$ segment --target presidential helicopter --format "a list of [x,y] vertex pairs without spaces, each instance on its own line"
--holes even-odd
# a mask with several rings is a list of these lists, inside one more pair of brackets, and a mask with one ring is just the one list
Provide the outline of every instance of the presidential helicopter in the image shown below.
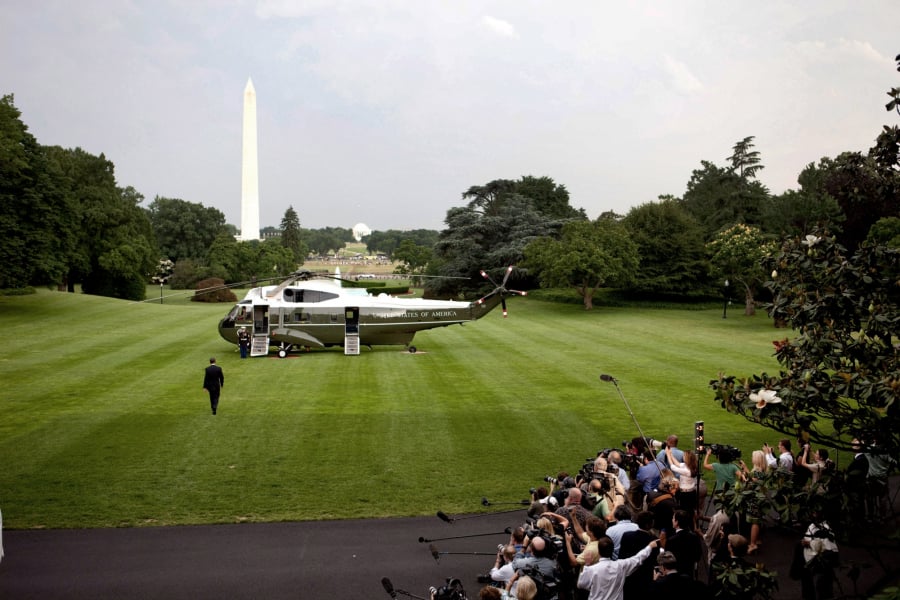
[[475,321],[500,305],[507,316],[506,297],[513,295],[525,296],[526,292],[507,289],[506,284],[514,268],[509,266],[500,284],[496,284],[484,270],[480,274],[495,287],[490,293],[473,302],[400,298],[386,294],[370,295],[365,289],[343,287],[340,274],[318,274],[305,270],[297,271],[278,285],[254,287],[229,312],[219,323],[218,328],[221,338],[238,345],[238,331],[245,327],[251,334],[250,356],[265,356],[274,347],[282,359],[293,351],[343,346],[345,355],[359,354],[359,346],[404,345],[411,354],[418,350],[411,342],[418,331]]

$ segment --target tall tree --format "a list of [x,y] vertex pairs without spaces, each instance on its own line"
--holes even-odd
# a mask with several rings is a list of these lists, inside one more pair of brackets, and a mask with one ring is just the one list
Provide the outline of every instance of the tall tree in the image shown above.
[[[530,199],[515,195],[506,200],[489,214],[484,214],[472,207],[458,207],[449,210],[445,221],[448,228],[442,231],[434,249],[434,258],[440,265],[440,275],[462,279],[436,279],[428,282],[429,291],[436,294],[447,295],[479,291],[485,286],[479,273],[482,269],[493,275],[500,275],[510,265],[518,264],[524,256],[524,248],[533,240],[541,237],[557,235],[565,220],[551,220],[534,208]],[[517,270],[512,274],[518,288],[528,288],[528,270]]]
[[817,182],[820,186],[820,192],[834,198],[840,207],[843,215],[840,231],[836,234],[839,242],[851,251],[857,248],[866,237],[872,224],[882,217],[896,216],[900,211],[900,171],[879,164],[873,155],[878,152],[877,146],[867,155],[857,152],[844,152],[833,159],[824,158],[819,161],[817,168],[821,174]]
[[747,180],[755,178],[758,171],[765,167],[761,164],[760,153],[753,149],[755,136],[748,136],[734,145],[732,154],[728,159],[732,166],[732,171],[736,173],[741,179]]
[[299,265],[303,264],[308,252],[306,245],[303,241],[299,218],[296,212],[290,204],[283,217],[281,223],[281,244],[292,252],[295,262]]
[[502,179],[492,181],[484,185],[471,187],[462,194],[463,200],[469,200],[468,207],[486,216],[498,214],[504,204],[516,196],[530,198],[534,209],[551,219],[562,219],[585,218],[584,210],[575,209],[569,205],[569,194],[564,185],[556,184],[551,177],[524,176],[518,181]]
[[406,274],[417,275],[425,274],[425,270],[432,256],[432,251],[429,247],[417,245],[410,239],[404,239],[393,253],[393,259],[402,263],[397,272]]
[[693,171],[685,193],[681,201],[684,207],[703,227],[706,239],[710,239],[720,230],[735,223],[738,217],[730,201],[740,189],[743,180],[729,169],[720,167],[709,161],[701,161],[702,168]]
[[410,240],[413,244],[431,249],[438,240],[438,231],[421,229],[405,231],[392,229],[384,231],[373,231],[365,239],[367,246],[367,250],[371,253],[382,252],[391,257],[393,256],[393,252],[398,248],[403,241]]
[[148,206],[148,215],[162,256],[176,262],[186,259],[198,260],[206,256],[212,242],[224,227],[225,217],[223,213],[214,207],[205,207],[199,203],[194,203],[178,199],[157,196]]
[[629,230],[623,224],[607,219],[599,219],[595,221],[572,221],[563,226],[559,241],[546,236],[531,242],[525,249],[525,266],[538,272],[542,287],[572,287],[581,296],[586,310],[592,310],[594,293],[602,286],[620,286],[628,284],[639,263],[637,246],[631,237]]
[[840,223],[845,219],[838,203],[824,189],[822,182],[825,174],[818,169],[814,163],[809,163],[798,176],[799,190],[788,190],[781,194],[773,197],[767,205],[762,218],[764,231],[785,236],[805,234],[815,227],[827,227],[833,231],[839,231]]
[[239,243],[232,234],[222,231],[217,236],[209,248],[205,262],[208,266],[208,272],[204,272],[198,279],[212,277],[224,279],[228,284],[240,281],[235,275],[238,263],[238,249]]
[[62,282],[67,269],[67,258],[74,246],[77,228],[70,226],[74,219],[73,200],[63,175],[56,164],[48,158],[46,153],[21,120],[21,112],[15,107],[13,95],[0,97],[0,240],[0,289]]
[[296,267],[292,253],[276,240],[254,240],[239,243],[236,248],[236,265],[231,274],[234,281],[246,281],[259,280],[286,275],[293,271]]
[[311,251],[320,255],[324,255],[330,252],[336,252],[343,248],[347,242],[344,236],[330,228],[324,229],[304,230],[304,238],[305,242]]
[[73,227],[77,233],[77,245],[68,258],[69,285],[80,281],[85,293],[137,300],[144,298],[147,282],[154,271],[158,260],[152,231],[146,211],[139,206],[144,198],[131,187],[120,188],[116,185],[113,163],[102,154],[94,156],[79,148],[71,149],[50,146],[46,151],[58,165],[67,182],[68,191],[77,207]]
[[622,222],[629,230],[634,241],[637,245],[640,262],[630,289],[640,293],[685,295],[702,289],[706,286],[709,267],[705,253],[703,229],[693,216],[686,211],[676,198],[667,198],[655,203],[647,203],[631,209]]
[[743,287],[745,302],[745,315],[755,315],[755,294],[760,285],[766,280],[767,276],[762,266],[761,260],[775,251],[775,245],[768,241],[758,228],[742,224],[738,224],[720,233],[707,246],[711,262],[720,278],[725,278],[731,285]]
[[473,186],[461,195],[463,200],[469,200],[468,207],[473,210],[482,214],[487,215],[495,213],[506,199],[515,191],[515,182],[511,180],[499,179],[480,186]]
[[753,138],[749,137],[735,145],[735,154],[730,157],[731,167],[724,168],[707,161],[701,161],[702,169],[693,171],[682,200],[683,206],[704,226],[707,241],[720,231],[737,223],[759,226],[762,221],[762,215],[766,212],[770,197],[768,189],[761,183],[753,178],[758,170],[764,168],[759,163],[758,152],[751,151]]

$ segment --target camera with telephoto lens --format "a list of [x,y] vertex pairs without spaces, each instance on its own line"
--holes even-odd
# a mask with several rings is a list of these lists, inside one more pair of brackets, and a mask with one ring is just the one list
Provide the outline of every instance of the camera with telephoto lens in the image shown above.
[[709,444],[708,447],[712,453],[721,461],[728,462],[742,458],[741,457],[741,450],[734,446],[722,444]]
[[558,482],[557,478],[555,478],[551,476],[545,476],[543,480],[546,482],[553,484],[557,484]]
[[566,551],[564,539],[561,537],[565,530],[561,526],[558,522],[554,522],[554,530],[558,535],[552,536],[542,529],[534,527],[530,525],[526,528],[525,535],[530,540],[539,537],[544,541],[544,549],[538,552],[534,552],[534,556],[543,556],[552,559],[556,559],[557,555]]
[[431,587],[429,591],[433,600],[467,600],[467,598],[461,582],[458,578],[447,578],[447,583],[439,588]]

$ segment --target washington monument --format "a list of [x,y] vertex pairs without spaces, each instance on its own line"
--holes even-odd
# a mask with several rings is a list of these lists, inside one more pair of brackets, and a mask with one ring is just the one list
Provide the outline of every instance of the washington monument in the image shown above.
[[249,77],[244,92],[242,143],[242,185],[241,208],[241,233],[239,238],[243,241],[256,240],[260,239],[259,226],[259,196],[258,173],[257,134],[256,96],[252,81]]

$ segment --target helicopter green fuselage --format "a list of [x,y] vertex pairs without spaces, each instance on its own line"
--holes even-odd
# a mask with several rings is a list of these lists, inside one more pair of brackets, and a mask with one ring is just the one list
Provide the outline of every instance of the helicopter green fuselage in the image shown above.
[[267,337],[268,346],[288,348],[343,346],[348,335],[357,335],[360,345],[409,345],[418,331],[478,320],[502,302],[502,293],[498,291],[475,302],[398,298],[383,294],[376,296],[365,294],[359,289],[343,288],[331,281],[310,280],[283,286],[270,286],[252,289],[219,323],[219,333],[227,341],[238,344],[238,329],[245,326],[254,338]]

